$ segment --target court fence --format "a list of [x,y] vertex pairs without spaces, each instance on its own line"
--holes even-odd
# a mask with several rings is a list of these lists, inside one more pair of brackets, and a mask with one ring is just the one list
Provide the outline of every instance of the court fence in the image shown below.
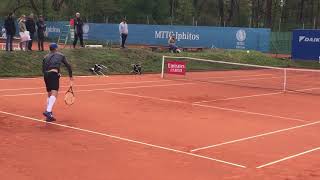
[[[291,50],[292,32],[287,31],[289,32],[272,32],[270,33],[270,37],[269,50],[265,49],[264,50],[265,52],[268,51],[271,53],[276,54],[291,54]],[[61,23],[65,24],[69,23],[67,21],[51,22],[49,20],[49,31],[58,30],[53,28],[59,24],[58,28],[59,27],[60,29]],[[49,39],[52,40],[57,39],[58,33],[59,32],[55,33],[53,31],[53,35],[55,35]],[[101,24],[109,27],[112,26],[116,26],[116,24],[112,25],[113,24]],[[0,20],[0,27],[3,27],[4,20]],[[187,26],[192,29],[194,28],[198,29],[202,27],[200,26],[197,27]],[[114,40],[117,44],[118,42],[118,40],[114,38]],[[141,26],[145,26],[146,27],[145,25],[141,25]],[[173,27],[171,26],[166,26],[169,27]],[[147,26],[151,26],[153,25],[149,25]],[[251,29],[253,28],[249,28],[247,29]],[[179,26],[176,26],[176,27],[180,27]],[[184,26],[180,26],[181,27],[183,27]],[[115,29],[117,28],[115,27],[114,27]],[[215,27],[210,27],[213,28]],[[163,43],[166,41],[162,42]],[[215,44],[211,45],[212,46]]]
[[271,33],[270,42],[270,52],[274,54],[291,54],[292,42],[292,32],[273,32]]

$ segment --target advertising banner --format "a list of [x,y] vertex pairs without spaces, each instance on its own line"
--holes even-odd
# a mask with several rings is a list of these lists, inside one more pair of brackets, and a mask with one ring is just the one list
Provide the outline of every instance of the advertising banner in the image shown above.
[[167,61],[166,64],[166,72],[167,74],[184,75],[186,74],[186,62],[182,61]]
[[293,31],[292,48],[292,57],[293,59],[306,60],[315,60],[319,61],[320,59],[320,30],[295,30]]

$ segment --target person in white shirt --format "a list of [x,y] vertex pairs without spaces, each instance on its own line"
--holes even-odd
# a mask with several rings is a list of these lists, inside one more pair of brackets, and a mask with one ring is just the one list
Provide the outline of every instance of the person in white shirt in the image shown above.
[[119,30],[121,37],[121,48],[125,48],[125,44],[127,39],[128,33],[128,27],[126,19],[122,19],[122,21],[119,25]]

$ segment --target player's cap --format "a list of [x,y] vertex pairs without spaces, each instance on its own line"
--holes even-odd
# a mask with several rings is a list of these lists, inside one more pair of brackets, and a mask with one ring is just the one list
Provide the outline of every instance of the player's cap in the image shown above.
[[58,45],[55,43],[51,43],[49,46],[50,49],[58,49]]

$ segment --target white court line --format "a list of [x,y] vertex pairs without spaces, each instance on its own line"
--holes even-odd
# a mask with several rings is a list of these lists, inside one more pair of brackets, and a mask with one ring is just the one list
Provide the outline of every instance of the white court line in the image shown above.
[[13,97],[26,96],[41,95],[48,94],[43,92],[42,92],[40,93],[28,93],[22,94],[24,93],[20,94],[8,95],[0,95],[0,97]]
[[[245,77],[253,77],[268,76],[274,76],[274,74],[253,74],[251,75],[247,75],[231,76],[222,76],[212,77],[202,78],[198,78],[199,80],[204,79],[202,80],[209,79],[216,79],[231,78],[237,78],[242,77],[240,78]],[[191,73],[192,75],[192,72]]]
[[[29,77],[24,78],[14,77],[4,78],[0,78],[0,81],[11,80],[26,80],[41,79],[42,81],[43,77],[41,76],[37,77],[31,77],[27,78]],[[100,77],[102,76],[91,75],[93,76],[73,76],[76,78],[104,78],[104,76]],[[259,75],[252,75],[253,76],[258,76],[271,75],[273,74],[263,74]],[[230,76],[233,77],[247,77],[244,75],[242,76]],[[120,74],[119,76],[125,76],[130,77],[130,75],[125,75],[127,74],[122,75]],[[146,74],[149,75],[158,75],[156,74]],[[223,77],[215,77],[218,78],[225,78],[225,76]],[[119,75],[112,75],[114,76],[118,76]],[[68,76],[64,76],[62,77],[66,77]],[[251,75],[247,76],[250,77]]]
[[[80,87],[97,86],[114,85],[131,84],[149,83],[156,82],[164,82],[173,81],[171,80],[159,80],[155,81],[144,81],[128,82],[111,83],[99,84],[90,84],[78,85],[74,85],[74,87]],[[12,89],[14,88],[10,89],[0,89],[0,93],[2,91],[11,91],[28,90],[43,89],[46,87],[42,86],[44,87],[27,88],[18,88]],[[59,86],[62,87],[70,87],[68,86]]]
[[316,151],[320,151],[320,147],[318,147],[313,149],[312,149],[298,154],[287,157],[284,158],[279,160],[268,163],[257,167],[255,168],[259,169],[275,164],[279,163],[280,162],[295,158],[296,157],[300,156]]
[[37,79],[41,79],[41,77],[36,77],[32,78],[0,78],[0,81],[13,80],[30,80]]
[[196,103],[206,103],[210,102],[223,101],[231,100],[240,99],[246,98],[257,97],[265,96],[274,95],[281,94],[285,92],[274,92],[276,93],[271,93],[259,94],[244,96],[233,97],[229,98],[217,99],[213,100],[203,101],[193,102]]
[[[235,112],[247,114],[256,115],[262,116],[275,118],[284,119],[292,121],[307,122],[307,121],[301,119],[293,118],[286,117],[273,115],[246,111],[239,110],[228,108],[226,108],[215,106],[204,105],[195,103],[191,103],[180,101],[176,101],[167,99],[163,99],[145,96],[141,96],[132,94],[118,93],[119,94],[123,95],[132,96],[143,98],[145,98],[164,101],[171,102],[186,104],[201,107],[216,109],[220,109],[221,110]],[[180,84],[173,84],[163,85],[143,86],[124,87],[120,88],[113,88],[99,89],[83,90],[75,91],[76,93],[79,92],[84,92],[103,91],[110,92],[116,94],[117,94],[116,92],[112,92],[109,90],[117,90],[132,89],[143,88],[160,87],[173,86],[177,86],[191,84],[197,84],[195,83],[182,83]],[[26,94],[22,94],[4,95],[0,95],[0,97],[11,97],[24,96],[39,95],[48,94],[46,93],[30,93]]]
[[[320,89],[320,87],[315,87],[313,88],[304,89],[292,90],[295,91],[299,91],[297,92],[302,91],[309,91],[316,90]],[[289,90],[290,90],[290,89],[289,88]]]
[[240,79],[229,80],[223,81],[207,81],[210,82],[214,82],[212,83],[216,82],[219,83],[230,82],[234,82],[241,81],[239,82],[244,81],[256,80],[271,79],[280,79],[281,78],[282,80],[282,77],[267,77],[263,78],[254,78]]
[[[13,80],[28,80],[39,79],[43,79],[42,75],[40,78],[40,76],[38,77],[28,77],[24,78],[16,77],[2,78],[0,78],[0,81]],[[73,77],[80,78],[86,78],[97,77],[98,79],[98,76],[75,76]],[[101,78],[100,76],[99,78]]]
[[[82,90],[74,91],[75,93],[84,92],[103,91],[108,90],[118,90],[133,89],[144,88],[161,87],[175,86],[179,86],[191,84],[196,84],[194,83],[179,83],[177,84],[170,84],[158,85],[140,86],[121,87],[115,88],[110,88],[96,89]],[[4,95],[0,95],[0,97],[9,97],[26,96],[39,95],[48,94],[45,92],[43,93],[30,93],[20,94]]]
[[266,114],[254,112],[240,110],[228,108],[220,107],[216,106],[212,106],[199,104],[192,104],[192,105],[201,107],[205,107],[209,108],[218,109],[222,110],[235,112],[248,114],[255,115],[263,116],[268,117],[283,119],[294,121],[304,122],[308,122],[308,121],[300,119],[294,118],[285,117],[281,116]]
[[[246,96],[242,96],[227,98],[217,99],[213,100],[203,101],[193,102],[197,104],[204,103],[220,101],[232,100],[248,98],[254,97],[267,96],[272,95],[283,94],[287,91],[283,91],[282,92],[268,93],[262,94],[250,95]],[[317,89],[320,89],[320,88],[310,88],[308,89],[299,89],[294,91],[290,90],[288,90],[288,92],[300,92],[304,93],[301,91],[309,91]]]
[[226,142],[221,143],[213,145],[206,146],[191,150],[190,152],[194,152],[207,149],[213,148],[229,144],[231,144],[239,142],[246,141],[252,139],[253,139],[270,135],[277,134],[279,133],[288,131],[302,128],[315,125],[318,124],[320,124],[320,121],[316,121],[318,122],[314,122],[302,125],[292,127],[283,129],[270,132],[253,136],[243,138]]
[[[4,78],[0,77],[0,81],[13,80],[26,80],[41,79],[42,81],[43,77],[44,76],[40,76],[36,77],[27,77],[23,78],[19,77],[12,77]],[[107,76],[100,76],[92,75],[84,76],[78,75],[80,76],[72,76],[75,78],[110,78]],[[125,74],[115,74],[111,76],[122,76],[129,77],[133,75]],[[158,75],[156,74],[146,74],[147,76],[152,75]],[[62,78],[70,78],[67,76],[62,76]]]
[[[99,84],[93,84],[79,85],[75,85],[75,87],[80,87],[97,86],[111,85],[128,84],[134,84],[154,82],[162,82],[175,81],[173,80],[165,80],[159,79],[161,80],[153,81],[146,81],[128,82],[111,83]],[[16,88],[4,89],[0,89],[0,92],[5,91],[13,91],[26,90],[30,90],[41,89],[45,88],[44,85],[43,87],[29,88]],[[272,75],[270,74],[260,74],[262,75],[257,75],[239,76],[230,76],[233,77],[254,77],[261,76]],[[217,81],[211,81],[214,82],[228,82],[245,80],[247,79],[240,79],[238,80]],[[222,78],[226,78],[225,76],[223,77],[212,77],[218,79]],[[70,87],[68,86],[59,86],[62,87]],[[257,79],[252,79],[255,80]],[[82,75],[81,77],[83,77]],[[228,78],[230,78],[229,76]],[[209,77],[208,79],[210,79]],[[264,77],[263,79],[265,79]],[[250,78],[249,80],[251,80]]]
[[0,112],[0,113],[12,116],[30,120],[39,122],[44,123],[52,124],[53,125],[70,129],[87,133],[92,134],[98,135],[110,138],[132,143],[147,146],[154,148],[163,150],[177,153],[186,155],[203,159],[205,159],[221,163],[230,165],[236,167],[242,168],[246,168],[246,167],[242,165],[229,162],[217,159],[199,155],[183,151],[170,148],[162,146],[152,144],[130,139],[112,135],[95,131],[90,130],[61,124],[57,123],[53,123],[51,122],[49,123],[42,120],[30,117],[20,115],[12,113],[1,111]]
[[[8,97],[25,96],[38,95],[43,94],[47,94],[45,93],[23,93],[21,94],[4,95],[0,95],[1,98],[1,96]],[[268,79],[266,78],[252,78],[248,79],[239,79],[235,80],[219,81],[209,81],[212,82],[231,82],[238,81],[253,80],[264,79]],[[95,91],[108,90],[112,90],[114,89],[107,88],[105,89],[100,89],[84,90],[74,91],[77,92],[90,92]],[[161,85],[157,86],[158,85],[154,86],[137,86],[137,88],[146,87],[157,87],[168,86],[172,86],[170,85]],[[186,84],[198,84],[198,82],[186,81],[191,83],[183,83]],[[173,80],[158,80],[161,81],[175,81]],[[13,90],[23,90],[23,88],[19,88],[21,89],[10,89]],[[68,86],[61,86],[64,87],[70,87]],[[276,77],[270,77],[273,78],[278,78]],[[33,89],[31,88],[25,88],[28,89]],[[130,83],[129,81],[128,85]],[[154,81],[157,82],[159,81]],[[85,86],[87,85],[82,85]],[[120,82],[119,84],[121,84]],[[36,89],[38,89],[37,87]],[[127,89],[126,87],[125,89]]]
[[[199,84],[199,82],[189,81],[185,81],[190,83],[173,84],[163,85],[145,86],[130,87],[116,88],[109,88],[101,89],[83,90],[75,91],[75,93],[80,92],[90,92],[94,91],[109,90],[118,90],[123,89],[140,88],[158,87],[163,87],[179,85],[195,84]],[[0,95],[1,98],[1,96],[6,97],[11,97],[24,96],[37,95],[44,94],[48,94],[46,93],[22,93],[22,94],[4,95]],[[212,82],[228,82],[237,81],[248,80],[252,80],[263,79],[261,78],[254,78],[250,79],[240,79],[236,80],[222,81],[209,81]],[[171,81],[171,82],[173,81],[169,80],[167,81]]]
[[[273,79],[282,79],[282,77],[278,77],[272,76],[272,77],[256,78],[237,79],[226,80],[214,81],[208,80],[206,79],[211,79],[209,78],[194,78],[190,80],[186,79],[179,79],[181,78],[174,79],[172,80],[188,81],[195,81],[199,80],[199,83],[218,83],[235,82],[247,81],[256,80]],[[249,84],[248,86],[243,85],[241,86],[250,88]],[[208,81],[200,81],[202,80],[206,80]],[[237,86],[235,83],[234,86]],[[230,84],[228,85],[232,85],[234,84]],[[261,88],[263,88],[262,86]],[[267,86],[266,88],[268,88]]]
[[192,103],[182,101],[166,99],[139,95],[127,93],[123,93],[111,91],[104,91],[109,93],[116,94],[125,96],[140,97],[138,98],[150,99],[158,101],[162,101],[176,103],[184,104],[194,106],[202,107],[206,108],[217,109],[225,111],[229,111],[234,112],[246,114],[255,115],[267,117],[282,119],[293,121],[305,122],[309,122],[308,121],[300,119],[294,118],[285,117],[281,116],[266,114],[253,112],[247,111],[238,110],[229,108],[224,108],[222,107],[205,105]]

